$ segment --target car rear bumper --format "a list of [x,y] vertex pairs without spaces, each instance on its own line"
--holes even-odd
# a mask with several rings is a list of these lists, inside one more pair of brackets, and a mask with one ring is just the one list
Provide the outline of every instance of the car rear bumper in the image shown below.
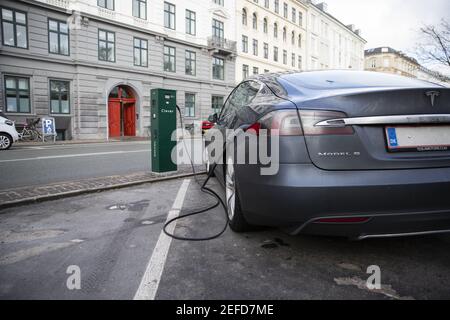
[[[236,167],[237,180],[242,208],[249,222],[253,224],[288,227],[293,234],[305,233],[342,236],[360,238],[422,233],[447,232],[450,228],[450,168],[441,168],[409,170],[357,171],[327,171],[319,169],[310,164],[281,164],[278,174],[273,176],[261,176],[258,166],[245,165]],[[368,221],[361,223],[318,223],[318,219],[332,217],[368,217]]]

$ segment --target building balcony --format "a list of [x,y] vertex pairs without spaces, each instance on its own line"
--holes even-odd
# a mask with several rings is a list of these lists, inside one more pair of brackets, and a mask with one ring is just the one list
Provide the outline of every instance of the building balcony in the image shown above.
[[208,46],[209,50],[213,51],[218,54],[225,55],[223,56],[233,55],[237,53],[237,48],[236,41],[232,41],[224,38],[212,36],[208,38]]

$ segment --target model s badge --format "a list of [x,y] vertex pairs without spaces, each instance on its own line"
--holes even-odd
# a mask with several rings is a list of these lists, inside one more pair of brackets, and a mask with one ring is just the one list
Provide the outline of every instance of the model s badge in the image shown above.
[[425,93],[426,95],[426,96],[430,97],[431,101],[432,108],[433,106],[434,108],[435,99],[436,97],[440,96],[440,92],[438,91],[429,91]]

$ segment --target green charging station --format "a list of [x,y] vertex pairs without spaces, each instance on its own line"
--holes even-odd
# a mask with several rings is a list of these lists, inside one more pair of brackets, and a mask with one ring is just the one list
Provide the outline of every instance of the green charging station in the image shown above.
[[151,89],[151,126],[152,160],[152,172],[163,173],[177,170],[177,164],[173,162],[171,158],[172,150],[176,147],[177,141],[172,141],[172,135],[176,128],[176,90],[158,89]]

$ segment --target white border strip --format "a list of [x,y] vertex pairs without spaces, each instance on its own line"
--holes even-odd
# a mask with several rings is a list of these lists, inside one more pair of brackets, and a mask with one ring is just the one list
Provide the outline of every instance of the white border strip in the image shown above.
[[[157,292],[167,257],[168,252],[171,244],[172,238],[168,236],[162,230],[146,269],[138,289],[134,296],[134,300],[154,300]],[[182,207],[190,182],[190,180],[186,178],[183,182],[177,194],[171,210],[170,209],[166,222],[178,216]],[[167,231],[172,234],[177,223],[175,222],[168,226]]]

